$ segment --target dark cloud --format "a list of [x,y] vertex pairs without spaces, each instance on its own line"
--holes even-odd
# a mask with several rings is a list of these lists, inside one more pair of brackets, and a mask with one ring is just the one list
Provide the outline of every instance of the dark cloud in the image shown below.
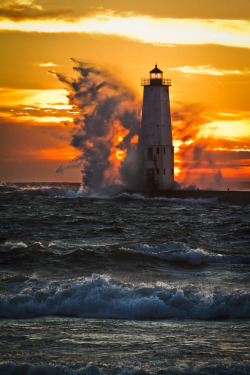
[[16,1],[9,1],[4,4],[0,6],[0,19],[2,18],[9,19],[13,21],[33,20],[42,19],[48,19],[61,18],[66,15],[70,13],[70,8],[56,8],[46,9],[36,4],[36,2],[32,2],[30,5],[17,3]]

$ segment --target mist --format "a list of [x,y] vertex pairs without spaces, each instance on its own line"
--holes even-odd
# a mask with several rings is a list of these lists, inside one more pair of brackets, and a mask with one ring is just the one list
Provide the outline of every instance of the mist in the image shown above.
[[74,120],[74,127],[72,133],[71,145],[81,151],[81,156],[77,158],[77,162],[81,164],[82,180],[83,189],[89,192],[100,192],[120,188],[134,189],[136,185],[137,170],[135,167],[137,164],[137,155],[135,139],[139,132],[141,103],[133,91],[123,82],[118,77],[118,73],[111,69],[72,59],[75,65],[73,69],[77,72],[77,78],[69,78],[59,73],[52,72],[57,76],[59,80],[65,84],[69,93],[68,96],[69,103],[77,114]]
[[183,105],[174,108],[172,112],[173,132],[173,140],[182,142],[177,148],[175,158],[178,162],[174,163],[181,169],[180,175],[176,178],[178,182],[178,188],[216,188],[220,187],[223,178],[221,170],[218,167],[213,153],[209,148],[208,140],[200,135],[205,125],[210,121],[206,115],[206,108],[200,104],[196,103]]

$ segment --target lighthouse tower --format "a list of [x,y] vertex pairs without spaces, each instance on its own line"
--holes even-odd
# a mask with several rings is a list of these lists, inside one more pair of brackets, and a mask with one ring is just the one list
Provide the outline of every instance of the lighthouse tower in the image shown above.
[[163,78],[163,72],[155,65],[154,69],[150,71],[150,78],[142,79],[141,83],[144,88],[141,129],[139,139],[139,148],[141,156],[142,174],[143,185],[146,190],[167,190],[173,188],[174,178],[174,150],[172,142],[171,116],[170,113],[169,88],[172,80]]

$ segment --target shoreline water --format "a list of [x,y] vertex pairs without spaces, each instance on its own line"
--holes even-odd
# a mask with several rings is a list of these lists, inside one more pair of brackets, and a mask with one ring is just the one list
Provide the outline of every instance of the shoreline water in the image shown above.
[[184,199],[218,199],[219,202],[235,203],[239,203],[250,204],[250,191],[233,191],[227,190],[229,191],[211,190],[158,190],[150,192],[128,191],[126,192],[133,193],[142,193],[146,196],[151,198],[152,197],[158,197]]
[[[250,204],[250,190],[204,190],[200,189],[194,190],[184,189],[162,190],[154,190],[150,191],[144,190],[132,190],[128,189],[124,190],[122,188],[117,191],[118,195],[123,193],[134,194],[138,194],[147,198],[151,198],[160,197],[172,199],[192,199],[196,200],[203,199],[212,199],[217,200],[221,203],[229,203]],[[45,182],[4,182],[0,186],[4,187],[5,186],[16,186],[26,188],[29,186],[34,188],[38,188],[42,185],[49,187],[57,187],[59,188],[64,185],[70,185],[74,189],[81,189],[81,183],[77,183]],[[111,195],[112,197],[114,194],[114,190]]]
[[[150,197],[146,192],[130,193],[115,189],[112,193],[89,194],[80,188],[80,183],[18,183],[1,186],[0,274],[2,286],[0,296],[1,351],[0,374],[93,375],[247,375],[250,370],[248,330],[250,313],[249,304],[249,207],[246,203],[220,203],[218,195],[234,197],[235,192],[185,191],[158,192]],[[237,202],[246,194],[236,191]]]

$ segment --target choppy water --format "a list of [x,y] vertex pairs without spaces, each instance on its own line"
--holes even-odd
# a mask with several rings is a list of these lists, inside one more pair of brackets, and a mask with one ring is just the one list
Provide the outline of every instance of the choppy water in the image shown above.
[[249,206],[220,203],[216,200],[187,200],[160,198],[147,199],[138,194],[130,195],[125,193],[111,197],[85,196],[77,184],[13,184],[0,187],[1,228],[0,257],[1,294],[0,299],[1,334],[0,347],[0,374],[31,374],[142,375],[146,372],[152,374],[250,374],[249,355],[249,320],[250,316],[249,271],[250,256],[249,239]]

